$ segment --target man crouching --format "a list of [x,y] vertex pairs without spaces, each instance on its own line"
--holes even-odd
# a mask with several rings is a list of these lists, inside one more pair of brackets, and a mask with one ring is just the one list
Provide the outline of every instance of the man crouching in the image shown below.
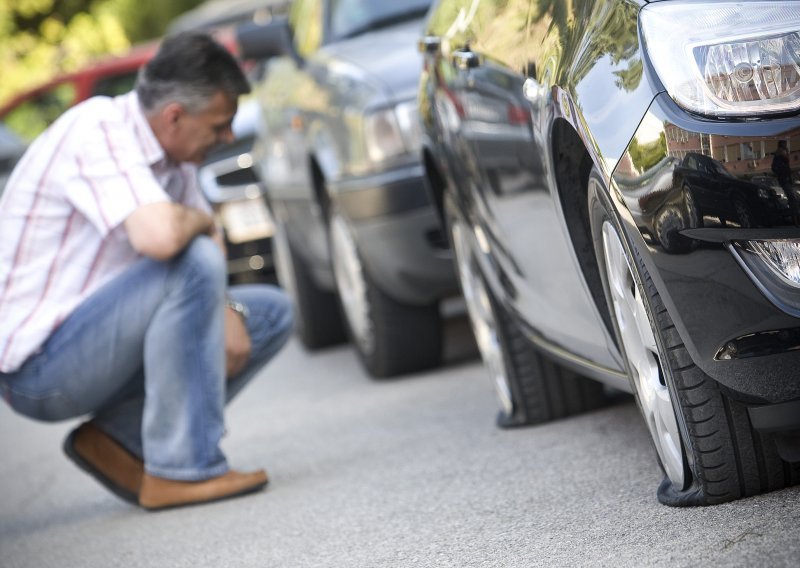
[[224,430],[224,406],[284,344],[290,333],[292,318],[290,302],[280,290],[264,284],[226,288],[224,242],[197,183],[196,168],[213,146],[233,141],[231,126],[239,96],[250,91],[247,81],[231,53],[205,34],[187,33],[165,40],[156,56],[140,71],[134,91],[115,98],[95,97],[67,111],[33,143],[14,170],[0,201],[0,387],[8,404],[22,415],[51,422],[89,414],[93,417],[68,435],[63,449],[73,461],[122,498],[151,510],[216,500],[256,491],[268,483],[264,470],[246,473],[231,470],[219,446]]

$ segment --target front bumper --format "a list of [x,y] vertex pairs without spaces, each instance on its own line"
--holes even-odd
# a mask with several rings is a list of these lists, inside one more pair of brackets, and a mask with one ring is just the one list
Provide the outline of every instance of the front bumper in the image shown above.
[[[800,399],[800,340],[800,319],[787,312],[763,289],[770,284],[758,281],[737,260],[729,247],[734,240],[800,238],[787,193],[796,189],[778,181],[771,172],[772,153],[780,140],[788,140],[792,172],[800,172],[800,121],[797,117],[747,122],[706,121],[684,113],[664,94],[657,96],[634,137],[636,152],[627,151],[613,172],[613,194],[632,241],[649,254],[643,256],[658,289],[695,363],[707,374],[749,403],[778,403]],[[686,171],[691,162],[709,158],[728,172],[705,178]]]
[[253,167],[253,160],[251,155],[252,139],[247,138],[217,149],[198,170],[198,178],[205,196],[212,206],[225,231],[228,260],[227,264],[229,277],[235,282],[258,281],[264,279],[275,280],[271,244],[274,227],[263,197],[263,185]]
[[380,289],[398,301],[413,305],[425,305],[447,296],[457,293],[458,287],[448,242],[424,186],[422,166],[415,164],[346,182],[332,183],[329,187],[339,209],[351,224],[356,236],[356,242],[367,271]]

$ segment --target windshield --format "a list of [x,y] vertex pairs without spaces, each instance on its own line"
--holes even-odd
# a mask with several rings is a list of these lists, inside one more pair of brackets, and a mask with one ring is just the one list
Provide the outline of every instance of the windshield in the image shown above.
[[403,20],[421,16],[425,14],[432,0],[406,0],[400,1],[374,0],[330,0],[330,28],[332,37],[338,39],[354,36],[375,29],[397,23]]

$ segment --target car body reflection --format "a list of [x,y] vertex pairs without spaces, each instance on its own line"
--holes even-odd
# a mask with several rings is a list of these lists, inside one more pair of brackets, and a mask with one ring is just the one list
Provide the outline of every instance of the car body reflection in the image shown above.
[[[767,148],[777,148],[778,138],[735,139],[734,146],[763,148],[762,155],[745,161],[738,159],[726,163],[710,155],[731,147],[732,137],[719,136],[706,138],[708,143],[688,151],[671,144],[665,134],[676,127],[666,122],[659,140],[664,141],[657,156],[662,156],[655,164],[640,167],[631,149],[624,155],[614,174],[624,202],[645,239],[669,253],[683,253],[691,250],[698,244],[684,230],[702,228],[772,228],[795,225],[792,204],[797,202],[798,186],[796,182],[783,186],[771,171],[773,155]],[[702,135],[683,132],[673,139],[683,140],[702,139]],[[796,137],[797,133],[786,134],[787,140]],[[792,175],[796,177],[798,168],[795,164]],[[798,162],[796,154],[791,162]]]

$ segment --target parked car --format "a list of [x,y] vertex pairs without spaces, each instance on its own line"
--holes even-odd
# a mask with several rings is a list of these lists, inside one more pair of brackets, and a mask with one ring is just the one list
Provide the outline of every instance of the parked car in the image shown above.
[[423,183],[415,94],[422,62],[415,45],[430,0],[409,0],[401,3],[378,0],[294,0],[288,20],[240,28],[240,46],[245,57],[269,58],[265,79],[257,88],[265,134],[256,146],[256,164],[263,173],[267,199],[276,226],[275,249],[278,279],[290,292],[296,304],[297,332],[304,345],[313,349],[341,341],[345,326],[367,371],[374,376],[389,376],[436,366],[442,353],[442,326],[439,302],[457,290],[450,251]]
[[789,213],[786,196],[780,186],[773,190],[770,186],[760,185],[749,180],[740,179],[728,172],[723,163],[708,156],[689,151],[675,170],[676,179],[674,185],[682,188],[683,193],[691,196],[691,202],[699,217],[705,217],[706,209],[723,224],[729,220],[741,227],[773,226],[784,223]]
[[[701,196],[679,171],[687,156],[706,156],[718,163],[708,182],[744,188],[742,180],[767,173],[779,140],[787,140],[792,170],[800,159],[799,5],[791,2],[715,2],[590,0],[556,3],[527,0],[438,0],[428,16],[419,47],[426,54],[419,95],[427,176],[454,246],[460,280],[485,363],[500,387],[503,411],[511,422],[533,423],[564,415],[564,405],[586,406],[587,384],[563,368],[636,395],[666,476],[657,493],[661,502],[671,505],[714,504],[791,485],[800,481],[800,233],[785,215],[760,228],[742,220],[744,212],[757,219],[758,185],[747,182],[754,194],[734,217],[729,194],[709,192]],[[686,222],[674,232],[693,245],[671,250],[646,232],[642,209],[659,200],[679,209]],[[685,210],[694,201],[694,214]]]
[[276,280],[272,250],[273,223],[265,203],[263,182],[253,166],[252,149],[259,121],[257,103],[252,97],[245,96],[240,102],[232,127],[235,141],[212,149],[205,161],[198,169],[198,179],[204,194],[213,208],[225,231],[227,259],[227,269],[230,282],[238,284]]
[[223,27],[240,25],[250,21],[265,23],[280,14],[285,15],[291,0],[206,0],[194,8],[183,13],[172,20],[168,28],[168,35],[190,30],[214,30]]

